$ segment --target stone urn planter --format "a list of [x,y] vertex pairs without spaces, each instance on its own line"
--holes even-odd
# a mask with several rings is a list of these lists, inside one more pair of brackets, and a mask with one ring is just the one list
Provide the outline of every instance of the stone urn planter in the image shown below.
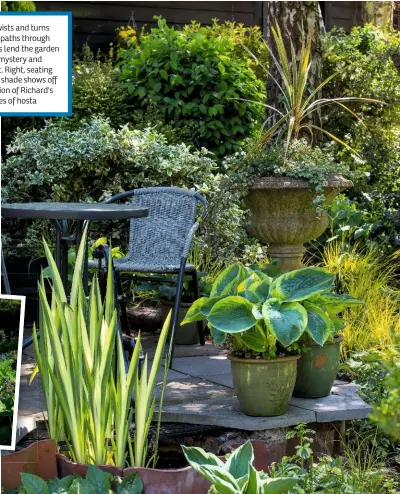
[[[281,272],[291,271],[303,267],[302,260],[305,249],[303,244],[320,236],[328,226],[328,217],[325,211],[319,217],[316,211],[311,205],[317,194],[308,180],[285,177],[269,176],[259,178],[252,186],[246,200],[246,205],[251,211],[252,215],[249,233],[264,242],[269,244],[269,253],[272,258],[278,258],[278,264]],[[352,186],[352,182],[340,176],[332,176],[324,183],[325,206],[329,205],[340,192]]]
[[252,416],[276,416],[285,414],[287,412],[294,387],[296,379],[296,374],[297,360],[301,357],[298,355],[288,356],[270,360],[256,359],[246,359],[228,355],[228,358],[231,362],[231,368],[235,393],[238,398],[241,411],[247,415]]
[[319,398],[329,395],[336,377],[340,361],[340,346],[343,336],[336,336],[332,342],[326,342],[322,347],[316,343],[312,341],[305,343],[307,349],[301,356],[297,363],[297,376],[293,396],[304,398]]

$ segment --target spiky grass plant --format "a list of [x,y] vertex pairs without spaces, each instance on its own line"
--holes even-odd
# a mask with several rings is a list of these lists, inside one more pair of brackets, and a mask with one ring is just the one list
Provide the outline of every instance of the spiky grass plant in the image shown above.
[[[40,313],[39,321],[40,339],[33,333],[38,368],[42,379],[48,415],[50,437],[57,441],[63,438],[67,441],[71,458],[76,462],[91,464],[112,464],[123,468],[127,462],[127,452],[130,451],[130,462],[132,466],[145,466],[147,455],[147,437],[155,406],[154,390],[166,340],[170,319],[164,323],[149,375],[147,371],[147,357],[141,377],[139,374],[140,334],[129,366],[126,371],[122,346],[117,327],[117,317],[112,276],[112,259],[109,260],[107,285],[104,303],[101,298],[98,280],[94,275],[88,301],[85,296],[82,280],[85,246],[87,234],[85,230],[76,261],[69,300],[47,243],[44,247],[51,275],[51,299],[50,304],[46,293],[45,279],[42,275],[39,285]],[[135,397],[135,428],[134,447],[132,452],[129,434],[133,413],[131,406],[132,392]]]
[[395,345],[395,334],[400,332],[400,320],[398,311],[400,300],[400,291],[395,288],[396,264],[392,256],[382,257],[373,249],[360,250],[355,246],[347,250],[338,242],[332,242],[326,244],[323,254],[322,266],[335,275],[340,290],[364,301],[364,305],[356,307],[344,314],[344,340],[342,346],[343,357],[348,358],[351,353],[375,349],[382,349]]

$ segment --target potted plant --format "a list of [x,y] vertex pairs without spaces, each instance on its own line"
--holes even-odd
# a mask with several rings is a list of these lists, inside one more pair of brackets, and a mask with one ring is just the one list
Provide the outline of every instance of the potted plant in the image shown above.
[[287,410],[296,380],[297,361],[300,357],[300,341],[305,332],[318,341],[327,340],[331,329],[331,321],[326,317],[320,317],[320,308],[310,302],[330,290],[335,276],[320,268],[309,267],[282,274],[273,279],[260,268],[244,266],[240,263],[236,263],[223,270],[215,280],[209,297],[202,297],[193,303],[183,323],[199,320],[207,320],[215,344],[224,344],[228,347],[235,391],[238,397],[241,410],[246,414],[254,416],[270,416],[284,414]]
[[[268,45],[271,63],[275,64],[281,77],[280,84],[275,80],[281,93],[278,108],[271,102],[265,105],[270,115],[265,124],[267,129],[245,157],[238,156],[227,159],[226,163],[231,179],[243,188],[243,182],[249,185],[245,203],[252,213],[250,233],[269,245],[270,257],[279,259],[279,267],[283,273],[302,267],[302,259],[305,249],[303,244],[321,235],[329,224],[325,209],[339,192],[352,186],[352,182],[342,177],[350,171],[336,160],[327,146],[317,145],[317,136],[324,136],[348,148],[350,147],[314,121],[316,115],[320,117],[325,106],[335,104],[358,118],[345,104],[352,101],[378,101],[354,97],[328,98],[321,97],[321,90],[338,74],[333,74],[315,88],[310,88],[311,46],[311,37],[302,38],[300,50],[297,54],[290,39],[288,50],[278,25],[271,28],[278,55],[274,54]],[[272,77],[267,69],[267,76]]]
[[297,397],[310,398],[319,398],[330,394],[339,367],[341,352],[340,347],[343,337],[340,332],[344,324],[339,314],[350,308],[363,302],[347,294],[336,294],[329,290],[315,296],[303,304],[307,310],[311,309],[308,320],[308,329],[300,340],[303,346],[301,356],[297,363],[297,376],[293,394]]
[[[69,297],[65,291],[53,257],[46,243],[44,245],[52,282],[50,303],[47,296],[43,273],[39,284],[40,312],[39,322],[40,340],[33,331],[38,372],[40,372],[47,408],[49,437],[57,442],[61,440],[67,441],[69,457],[78,464],[110,465],[120,469],[126,466],[128,451],[129,465],[140,467],[147,463],[147,431],[153,416],[155,401],[154,393],[168,330],[168,319],[161,332],[149,374],[146,355],[141,373],[139,375],[140,333],[137,339],[131,360],[126,362],[117,328],[117,314],[112,273],[112,258],[110,254],[106,294],[102,302],[97,276],[93,277],[88,302],[84,294],[82,280],[86,235],[85,231],[76,260]],[[133,446],[129,436],[131,423],[134,417],[135,430]],[[136,405],[134,410],[130,407],[133,393]]]

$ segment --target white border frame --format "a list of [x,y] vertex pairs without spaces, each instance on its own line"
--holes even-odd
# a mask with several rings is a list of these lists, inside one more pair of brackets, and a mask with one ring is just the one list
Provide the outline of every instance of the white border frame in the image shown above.
[[0,445],[0,451],[4,450],[11,451],[15,451],[18,414],[19,402],[20,380],[21,368],[23,339],[24,327],[26,298],[26,296],[19,296],[0,294],[0,299],[18,300],[21,302],[20,311],[18,346],[15,388],[14,410],[12,427],[11,446],[6,446]]

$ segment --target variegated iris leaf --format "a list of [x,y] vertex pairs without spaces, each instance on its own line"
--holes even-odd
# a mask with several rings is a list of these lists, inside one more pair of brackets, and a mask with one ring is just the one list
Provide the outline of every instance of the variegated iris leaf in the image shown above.
[[297,341],[304,332],[307,326],[307,311],[302,305],[297,302],[292,302],[281,304],[275,299],[269,299],[263,305],[262,310],[264,321],[267,327],[280,343],[285,347],[286,347]]

